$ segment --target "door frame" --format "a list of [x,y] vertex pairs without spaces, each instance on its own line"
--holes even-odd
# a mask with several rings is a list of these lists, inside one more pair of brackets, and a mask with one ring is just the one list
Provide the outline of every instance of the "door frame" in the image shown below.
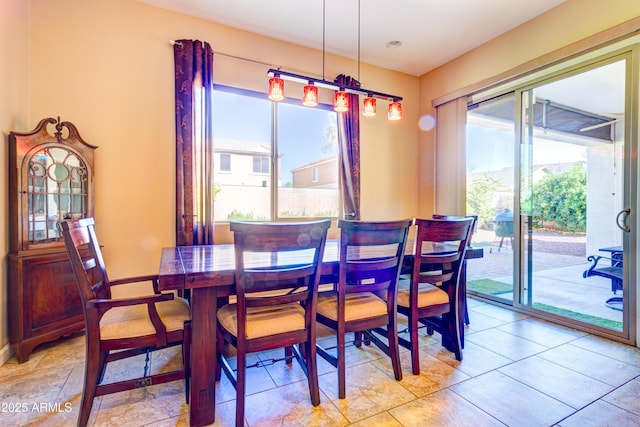
[[[623,331],[617,331],[571,319],[528,306],[521,303],[526,281],[525,273],[531,269],[524,268],[523,232],[520,220],[514,221],[514,255],[513,259],[514,289],[512,308],[516,311],[542,318],[567,326],[635,345],[637,344],[638,318],[637,277],[640,270],[640,262],[637,258],[637,237],[640,221],[637,212],[640,206],[638,160],[634,153],[638,153],[638,114],[640,78],[640,44],[636,41],[616,50],[606,47],[560,63],[529,76],[507,84],[470,96],[468,104],[476,104],[511,92],[515,92],[514,134],[516,139],[514,153],[514,218],[520,218],[520,197],[521,149],[523,139],[527,130],[523,128],[522,121],[523,110],[522,105],[523,93],[543,84],[585,72],[622,59],[626,59],[625,106],[623,169],[623,206],[631,209],[626,221],[632,230],[628,233],[623,233],[624,265],[623,275],[624,279],[623,299],[624,303],[623,320]],[[504,301],[490,300],[496,304],[505,305]]]

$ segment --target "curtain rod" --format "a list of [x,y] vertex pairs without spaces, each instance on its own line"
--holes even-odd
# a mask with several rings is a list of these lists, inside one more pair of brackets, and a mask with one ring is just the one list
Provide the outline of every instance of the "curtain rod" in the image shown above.
[[[274,68],[278,71],[282,70],[282,66],[272,64],[252,59],[224,53],[220,52],[214,51],[214,54],[223,56],[239,60],[269,67],[270,69]],[[304,72],[306,71],[293,69],[293,71],[304,73],[309,76],[318,76],[318,78],[313,78],[316,80],[325,80],[324,71],[324,54],[323,57],[323,74],[321,78],[317,74]],[[174,40],[169,40],[169,44],[172,46],[178,44],[176,45],[181,45],[181,43]],[[389,95],[389,99],[393,98]],[[401,97],[396,97],[401,100]],[[288,73],[284,72],[286,74],[292,74]],[[268,71],[273,71],[272,69]]]
[[[253,63],[270,67],[274,67],[281,68],[281,66],[278,66],[273,64],[267,63],[252,59],[223,53],[222,52],[214,51],[214,54],[223,56],[228,57],[234,59],[245,61]],[[173,46],[174,45],[181,45],[181,43],[174,40],[169,40],[169,44]]]

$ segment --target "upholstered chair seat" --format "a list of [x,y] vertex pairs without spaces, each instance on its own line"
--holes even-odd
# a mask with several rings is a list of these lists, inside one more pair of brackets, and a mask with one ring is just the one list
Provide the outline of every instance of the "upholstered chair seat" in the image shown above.
[[[352,321],[369,318],[373,316],[383,316],[387,314],[387,303],[381,298],[370,292],[356,294],[347,294],[345,297],[345,321]],[[319,295],[318,298],[317,313],[330,319],[337,321],[338,315],[338,300],[335,293]]]
[[[246,339],[252,339],[290,332],[301,330],[305,330],[305,309],[298,303],[293,303],[274,307],[251,307],[247,308],[246,326]],[[238,317],[236,304],[227,304],[218,310],[217,318],[221,325],[229,332],[237,338],[238,331],[237,326]]]
[[[419,307],[425,307],[449,303],[449,295],[438,286],[429,284],[421,284],[418,294],[417,302]],[[410,308],[410,289],[399,289],[397,300],[398,306]]]
[[[102,340],[119,339],[151,335],[155,335],[156,331],[149,317],[148,310],[146,305],[137,305],[133,306],[115,307],[107,311],[100,320],[100,336]],[[186,321],[190,320],[190,308],[186,300],[177,297],[176,299],[155,304],[157,310],[161,321],[165,325],[167,332],[170,332],[182,330]]]

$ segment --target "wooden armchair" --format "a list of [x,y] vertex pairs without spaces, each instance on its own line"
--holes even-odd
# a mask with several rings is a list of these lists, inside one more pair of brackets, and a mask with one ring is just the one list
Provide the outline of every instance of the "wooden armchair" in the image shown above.
[[[336,331],[337,347],[337,356],[318,346],[318,353],[338,369],[338,389],[339,398],[344,399],[346,392],[345,369],[345,334],[351,332],[356,333],[357,346],[362,332],[367,343],[372,341],[391,358],[395,379],[402,380],[398,343],[396,299],[398,279],[403,260],[411,220],[380,222],[351,221],[339,220],[338,225],[341,230],[339,268],[337,291],[322,293],[318,298],[317,321]],[[388,344],[380,340],[373,332],[386,336]]]
[[[86,333],[86,352],[85,375],[81,406],[77,422],[79,426],[87,426],[94,398],[102,395],[179,380],[185,379],[186,401],[188,402],[190,323],[190,310],[186,301],[171,294],[162,294],[157,291],[157,276],[146,276],[110,281],[108,276],[94,228],[94,218],[87,218],[74,221],[63,221],[59,223],[76,280],[83,305]],[[108,363],[160,349],[178,345],[182,345],[184,369],[150,375],[148,356],[141,377],[110,383],[102,384]],[[116,299],[112,297],[111,287],[146,281],[152,282],[155,293],[147,296]],[[88,247],[89,256],[83,259],[79,248]]]
[[418,323],[427,326],[429,332],[435,330],[442,335],[442,344],[455,354],[456,360],[462,360],[460,332],[461,328],[458,306],[463,302],[459,284],[459,277],[467,246],[467,241],[473,220],[465,218],[453,219],[418,219],[414,220],[417,227],[415,251],[411,278],[407,288],[401,284],[398,294],[398,312],[408,317],[410,341],[399,338],[400,344],[411,350],[413,375],[418,375],[420,371],[418,341]]
[[[231,222],[230,228],[234,235],[235,263],[236,303],[222,305],[217,314],[218,354],[220,365],[236,389],[236,427],[244,426],[246,353],[279,348],[291,349],[308,378],[310,396],[313,406],[319,405],[320,401],[316,360],[316,301],[327,232],[330,226],[329,220],[300,223],[251,223]],[[223,354],[223,342],[231,343],[237,350],[237,369],[235,374]]]

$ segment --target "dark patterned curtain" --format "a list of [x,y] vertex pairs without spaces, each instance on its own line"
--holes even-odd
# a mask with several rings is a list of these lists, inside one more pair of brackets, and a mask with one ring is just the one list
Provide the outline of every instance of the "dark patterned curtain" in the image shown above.
[[189,245],[214,244],[213,204],[213,148],[212,129],[213,51],[208,43],[195,40],[177,40],[174,45],[175,82],[176,142],[176,245]]
[[[360,158],[359,117],[359,96],[354,94],[349,94],[349,112],[337,113],[338,117],[338,137],[340,157],[340,173],[344,198],[344,215],[345,219],[360,220]],[[336,83],[344,87],[360,87],[360,83],[356,80],[349,76],[339,75],[335,80]]]

